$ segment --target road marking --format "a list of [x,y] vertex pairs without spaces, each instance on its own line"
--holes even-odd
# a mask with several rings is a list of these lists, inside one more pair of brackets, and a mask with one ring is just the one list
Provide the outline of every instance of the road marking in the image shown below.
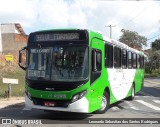
[[152,100],[156,103],[159,103],[160,105],[160,100]]
[[130,107],[131,108],[135,110],[140,110],[134,106],[133,105],[133,104],[127,101],[125,101]]
[[134,100],[146,106],[155,110],[156,110],[160,111],[160,108],[151,104],[148,103],[142,100]]
[[133,97],[136,98],[146,98],[150,97],[151,98],[155,96],[148,96],[144,95],[146,96],[142,95],[137,96],[139,95]]

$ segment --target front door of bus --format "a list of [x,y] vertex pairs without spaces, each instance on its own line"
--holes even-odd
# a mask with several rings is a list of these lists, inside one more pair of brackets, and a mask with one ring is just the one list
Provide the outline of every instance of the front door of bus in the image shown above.
[[91,96],[91,109],[94,110],[99,109],[101,106],[100,100],[99,89],[101,84],[101,80],[103,80],[99,77],[101,77],[102,63],[102,50],[103,50],[102,48],[104,47],[102,42],[100,41],[102,40],[94,39],[92,41],[92,46],[91,61],[91,67],[92,65],[91,74],[91,93],[92,91]]

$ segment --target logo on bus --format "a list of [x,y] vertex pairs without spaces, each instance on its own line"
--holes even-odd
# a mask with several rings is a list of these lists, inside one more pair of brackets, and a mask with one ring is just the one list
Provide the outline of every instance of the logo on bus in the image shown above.
[[54,88],[46,88],[46,90],[54,91],[56,89]]

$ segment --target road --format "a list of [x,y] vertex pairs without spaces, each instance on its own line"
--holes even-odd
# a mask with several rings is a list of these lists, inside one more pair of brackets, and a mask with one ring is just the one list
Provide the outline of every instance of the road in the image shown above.
[[0,118],[4,118],[19,119],[33,119],[42,120],[42,123],[50,123],[55,124],[53,123],[67,124],[71,124],[69,127],[71,127],[73,122],[74,123],[84,123],[88,122],[89,119],[96,118],[104,119],[111,118],[159,118],[160,121],[160,78],[155,79],[151,78],[153,79],[145,79],[144,87],[141,92],[137,93],[133,101],[123,100],[115,104],[111,105],[108,111],[104,114],[82,114],[74,113],[54,112],[46,112],[39,110],[25,110],[24,105],[24,103],[21,103],[3,108],[0,109]]

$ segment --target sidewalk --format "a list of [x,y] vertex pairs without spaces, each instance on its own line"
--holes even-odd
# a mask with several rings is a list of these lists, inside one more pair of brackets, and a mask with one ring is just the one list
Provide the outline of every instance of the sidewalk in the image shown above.
[[8,106],[13,105],[20,103],[23,103],[24,101],[24,97],[11,97],[10,99],[6,98],[4,99],[0,99],[0,109],[4,108]]
[[145,78],[144,81],[144,86],[157,88],[160,89],[160,79],[158,78]]
[[143,81],[146,82],[154,84],[160,85],[160,82],[148,80],[146,79]]

